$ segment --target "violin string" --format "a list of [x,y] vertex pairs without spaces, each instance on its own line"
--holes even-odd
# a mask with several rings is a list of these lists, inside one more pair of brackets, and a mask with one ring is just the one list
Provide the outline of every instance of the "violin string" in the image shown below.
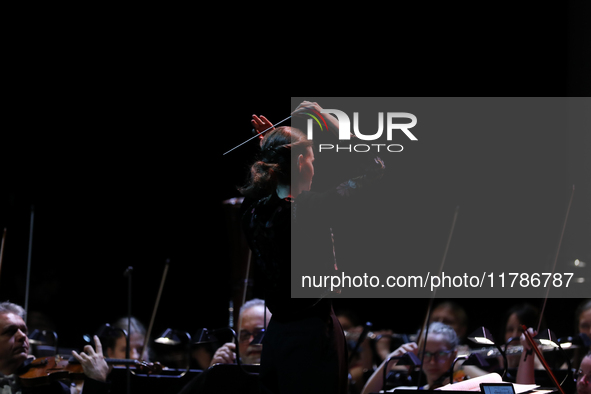
[[245,141],[226,152],[222,155],[225,155],[230,152],[243,145],[253,139],[264,133],[269,130],[273,129],[275,127],[274,126],[278,125],[291,118],[292,117],[290,114],[290,116],[286,118],[265,130],[257,134]]
[[156,299],[155,305],[152,314],[151,318],[146,334],[140,355],[140,357],[143,357],[145,352],[146,352],[148,340],[149,340],[155,319],[156,314],[162,293],[163,288],[169,268],[170,263],[170,259],[167,259],[165,263],[164,271]]
[[531,335],[527,330],[526,326],[522,325],[522,330],[524,331],[524,335],[530,346],[533,351],[535,352],[547,373],[558,390],[560,394],[565,394],[565,392],[561,385],[556,378],[547,362],[544,358],[543,355],[537,345],[534,341]]

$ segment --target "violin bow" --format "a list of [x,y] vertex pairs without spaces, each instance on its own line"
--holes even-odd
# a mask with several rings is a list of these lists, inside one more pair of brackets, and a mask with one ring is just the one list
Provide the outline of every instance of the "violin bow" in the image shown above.
[[[552,277],[555,271],[560,250],[564,234],[567,221],[574,196],[575,187],[573,184],[571,194],[569,202],[565,216],[562,229],[557,248],[556,253],[553,264],[552,273]],[[543,317],[544,312],[549,294],[550,286],[548,286],[546,290],[546,294],[544,300],[541,311],[536,332],[539,332],[541,325]]]
[[[246,296],[248,287],[250,271],[250,268],[252,256],[252,252],[249,247],[247,261],[246,272],[244,280],[244,285],[241,303],[241,305],[238,309],[246,303]],[[241,327],[241,323],[240,314],[238,317],[237,331],[236,331],[240,336]],[[266,330],[266,319],[264,319],[264,327]],[[234,342],[236,338],[232,337],[232,342]]]
[[278,125],[291,118],[292,117],[290,114],[290,116],[273,125],[265,130],[257,134],[238,145],[224,153],[223,155],[225,155],[230,152],[243,145],[253,139],[258,137],[267,131],[268,131],[274,128],[274,126]]
[[31,260],[32,250],[33,235],[34,213],[34,205],[31,206],[30,225],[29,247],[28,252],[27,268],[26,281],[25,303],[24,307],[25,311],[25,317],[24,321],[27,322],[28,312],[29,291],[30,283]]
[[1,273],[2,261],[4,252],[4,248],[6,235],[7,230],[5,227],[4,229],[1,243],[0,252],[0,271]]
[[170,259],[167,259],[165,264],[164,271],[161,281],[160,287],[157,296],[156,301],[150,322],[145,336],[144,341],[140,355],[142,359],[147,346],[147,343],[150,337],[154,322],[156,313],[158,307],[162,292],[165,281],[169,267]]
[[[439,270],[439,275],[441,275],[444,265],[449,247],[451,241],[457,218],[459,211],[459,206],[457,206],[453,216],[452,225],[449,233],[448,238]],[[434,302],[436,292],[437,288],[435,288],[429,302],[427,313],[424,320],[419,333],[418,340],[422,340],[423,333],[427,328],[430,317],[431,312]]]
[[[423,367],[424,356],[426,347],[426,342],[428,331],[428,326],[437,288],[435,288],[433,292],[432,297],[430,298],[426,316],[420,330],[419,335],[417,339],[417,344],[420,348],[422,345],[421,367],[421,371]],[[449,248],[457,219],[459,212],[459,206],[457,206],[455,210],[450,231],[447,240],[439,270],[439,276],[441,275]],[[419,380],[417,385],[417,389],[421,388],[420,387],[420,382],[421,376],[419,373]],[[422,341],[422,344],[419,343]]]
[[[542,352],[538,348],[530,333],[527,330],[526,326],[522,324],[521,328],[526,339],[542,364],[547,373],[561,394],[565,394],[563,389],[551,370],[551,369],[544,358]],[[564,220],[553,264],[552,271],[552,275],[554,274],[563,238],[567,221],[574,196],[575,186],[573,185],[571,194]],[[539,332],[543,318],[543,317],[549,294],[550,286],[548,286],[540,314],[536,332]]]
[[526,326],[522,325],[523,332],[526,339],[529,343],[531,347],[538,357],[539,361],[540,360],[549,376],[561,394],[566,394],[558,381],[552,372],[551,369],[544,358],[543,355],[528,331]]

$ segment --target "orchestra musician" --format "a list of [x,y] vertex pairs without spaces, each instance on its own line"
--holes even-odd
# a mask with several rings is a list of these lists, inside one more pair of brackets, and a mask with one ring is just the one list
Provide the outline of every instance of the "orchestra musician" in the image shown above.
[[150,358],[149,353],[150,351],[147,345],[143,352],[143,355],[141,355],[145,340],[146,330],[143,324],[136,318],[132,316],[130,320],[128,317],[122,317],[113,323],[113,327],[126,331],[129,337],[130,346],[129,357],[126,356],[127,352],[127,339],[125,335],[122,331],[116,330],[117,335],[111,335],[104,338],[102,342],[106,357],[117,359],[124,359],[128,358],[136,360],[149,361]]
[[[591,394],[591,353],[587,347],[582,346],[581,349],[575,349],[584,355],[577,359],[576,354],[572,366],[575,371],[577,394]],[[525,340],[525,336],[521,333],[520,340],[524,350],[520,356],[516,382],[524,384],[532,384],[536,383],[534,370],[540,368],[536,365],[540,363],[532,352],[529,342]],[[586,300],[579,304],[575,312],[576,322],[576,326],[580,334],[587,335],[591,334],[591,300]],[[535,336],[536,332],[529,328],[530,336]],[[563,368],[567,367],[566,363]]]
[[[535,356],[528,341],[524,337],[523,333],[519,339],[524,350],[520,356],[519,366],[517,374],[516,383],[523,384],[536,384],[534,370],[534,360]],[[576,380],[576,394],[591,394],[591,352],[588,352],[582,360],[579,367],[576,368],[574,376]],[[532,328],[528,328],[528,331],[532,337],[536,335],[536,333]]]
[[591,347],[587,344],[591,343],[591,299],[586,299],[579,303],[575,311],[575,330],[578,334],[581,340],[577,345],[579,346],[574,349],[573,356],[571,360],[572,367],[577,370],[583,359],[591,349]]
[[[460,343],[455,331],[451,327],[439,322],[434,322],[429,325],[424,357],[420,352],[422,351],[415,342],[408,343],[401,346],[387,357],[397,357],[402,355],[410,351],[424,361],[423,371],[427,379],[427,384],[422,388],[433,390],[449,383],[448,373],[457,354],[456,346]],[[381,391],[384,381],[384,367],[393,370],[397,363],[396,359],[390,360],[386,367],[387,358],[376,370],[369,379],[363,389],[362,394],[367,394]]]
[[[538,324],[539,318],[539,312],[537,308],[527,303],[521,303],[514,306],[508,310],[506,322],[504,330],[504,338],[506,345],[509,341],[509,345],[516,345],[523,341],[519,338],[522,338],[522,325],[529,327],[534,327]],[[516,354],[518,355],[507,355],[507,368],[518,368],[522,355]],[[542,365],[536,357],[532,357],[532,360],[535,364],[535,369],[543,369]],[[540,328],[544,328],[544,322]]]
[[[241,364],[260,364],[260,360],[262,345],[252,343],[255,338],[268,324],[271,317],[270,311],[266,308],[264,300],[256,298],[244,303],[241,307],[239,313],[239,319],[238,350],[240,357]],[[211,379],[215,379],[210,376],[211,368],[218,364],[236,364],[236,344],[232,342],[228,342],[217,349],[207,369],[187,383],[178,394],[206,393],[210,392],[210,387],[217,387],[217,390],[222,385],[215,381],[212,383]],[[247,388],[243,386],[244,392],[249,392]]]
[[[260,364],[260,360],[262,345],[258,344],[252,344],[255,337],[268,325],[271,318],[271,313],[265,305],[264,300],[256,298],[245,302],[241,307],[239,313],[239,324],[240,330],[238,334],[240,361],[244,364]],[[210,363],[210,367],[216,364],[231,364],[236,362],[236,344],[229,341],[216,350]]]
[[435,321],[443,323],[453,328],[457,335],[460,344],[464,344],[466,340],[468,325],[468,316],[464,308],[452,301],[448,300],[437,305],[431,313],[430,322],[434,322]]
[[[70,387],[58,380],[53,380],[49,385],[30,388],[23,388],[18,375],[25,370],[28,363],[29,342],[27,335],[27,326],[24,320],[26,310],[18,305],[7,301],[0,303],[0,392],[4,394],[37,393],[57,393],[70,394]],[[108,392],[107,376],[109,368],[102,354],[102,346],[97,336],[94,337],[96,351],[89,345],[85,346],[83,352],[72,351],[72,355],[81,365],[87,378],[84,383],[83,394],[100,394]]]

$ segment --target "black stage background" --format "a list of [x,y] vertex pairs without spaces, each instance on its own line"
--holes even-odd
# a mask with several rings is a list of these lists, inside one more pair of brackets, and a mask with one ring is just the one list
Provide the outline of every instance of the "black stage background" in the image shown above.
[[[556,10],[557,20],[537,23],[533,32],[518,30],[525,42],[504,36],[509,44],[499,47],[496,35],[481,37],[481,43],[466,53],[458,47],[433,45],[429,57],[421,50],[407,48],[422,60],[411,62],[412,53],[394,64],[382,56],[389,48],[383,47],[378,60],[362,68],[351,67],[342,79],[330,70],[305,70],[276,79],[262,73],[239,73],[240,85],[220,78],[213,93],[198,104],[191,89],[171,90],[168,82],[143,85],[138,79],[133,87],[101,77],[62,92],[64,98],[58,100],[49,92],[13,101],[15,118],[21,123],[13,130],[24,138],[17,144],[2,143],[2,171],[5,177],[0,189],[0,229],[7,228],[4,256],[0,273],[0,299],[25,304],[30,215],[34,204],[34,228],[28,311],[41,311],[54,323],[63,346],[81,347],[82,335],[127,314],[128,280],[122,275],[128,266],[132,267],[132,313],[146,323],[150,321],[167,258],[171,263],[153,329],[154,336],[170,326],[193,334],[198,327],[218,328],[228,325],[228,301],[236,293],[231,278],[231,243],[221,201],[238,196],[234,186],[240,184],[257,144],[253,140],[225,157],[221,154],[251,136],[250,115],[265,115],[274,121],[288,116],[290,96],[569,96],[589,95],[587,36],[569,25],[569,18],[580,26],[584,11]],[[424,316],[428,300],[384,300],[335,300],[336,306],[357,309],[362,321],[371,321],[376,328],[390,328],[397,332],[412,332]],[[502,324],[501,314],[516,300],[504,299],[488,300],[460,299],[469,314],[472,329],[482,324],[497,332]],[[575,301],[549,299],[545,315],[550,326],[561,336],[573,333]],[[531,10],[545,18],[554,13],[548,10]],[[313,95],[303,86],[314,86]],[[261,294],[254,281],[254,295]],[[530,300],[540,307],[542,300]],[[511,18],[509,25],[521,23]]]
[[[152,332],[155,336],[168,327],[185,330],[192,334],[200,327],[216,328],[228,325],[228,302],[238,291],[231,271],[234,240],[230,237],[222,201],[239,196],[234,187],[242,182],[247,166],[256,150],[256,142],[252,141],[223,157],[214,157],[250,137],[250,118],[253,113],[266,115],[271,119],[283,119],[289,108],[289,98],[252,100],[246,96],[224,131],[228,134],[213,144],[219,152],[205,156],[193,150],[192,146],[201,143],[188,137],[193,131],[189,129],[152,138],[140,135],[127,140],[114,138],[104,143],[98,136],[91,146],[87,138],[78,151],[53,145],[45,153],[43,145],[35,147],[48,161],[32,160],[24,156],[9,163],[8,171],[19,175],[17,181],[2,190],[1,210],[2,228],[7,228],[4,258],[0,275],[0,298],[21,304],[25,302],[28,251],[31,206],[34,205],[34,230],[30,277],[29,310],[43,312],[53,321],[63,346],[81,346],[82,334],[93,332],[103,323],[111,322],[127,313],[128,282],[123,274],[127,267],[132,266],[132,313],[147,324],[151,317],[167,259],[171,262]],[[376,328],[390,328],[397,332],[411,333],[415,330],[425,314],[428,299],[385,299],[369,300],[335,299],[335,306],[357,310],[362,321],[371,321]],[[502,326],[502,314],[517,300],[499,299],[462,299],[457,301],[467,308],[472,329],[482,324],[497,332]],[[562,336],[573,333],[575,300],[549,299],[545,315],[552,329]],[[549,228],[551,245],[542,245],[551,251],[556,247],[563,217],[558,216],[557,228]],[[588,182],[577,186],[577,204],[590,195]],[[583,179],[590,169],[582,165],[576,179]],[[580,134],[580,150],[589,142],[587,136]],[[263,290],[256,287],[256,273],[252,294],[261,295]],[[440,223],[445,238],[450,221]],[[528,300],[541,308],[543,299]],[[216,183],[208,183],[212,174],[219,178]]]

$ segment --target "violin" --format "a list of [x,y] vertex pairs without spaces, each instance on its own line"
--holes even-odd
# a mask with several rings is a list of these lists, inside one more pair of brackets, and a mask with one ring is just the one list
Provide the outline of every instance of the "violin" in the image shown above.
[[[58,355],[54,356],[37,358],[24,366],[24,372],[19,375],[20,382],[23,387],[31,387],[47,385],[56,380],[66,379],[73,380],[84,380],[85,376],[82,365],[73,357],[66,358]],[[159,362],[149,363],[143,361],[126,359],[117,359],[105,358],[106,364],[131,365],[139,372],[149,374],[154,372],[159,373],[163,368]]]

